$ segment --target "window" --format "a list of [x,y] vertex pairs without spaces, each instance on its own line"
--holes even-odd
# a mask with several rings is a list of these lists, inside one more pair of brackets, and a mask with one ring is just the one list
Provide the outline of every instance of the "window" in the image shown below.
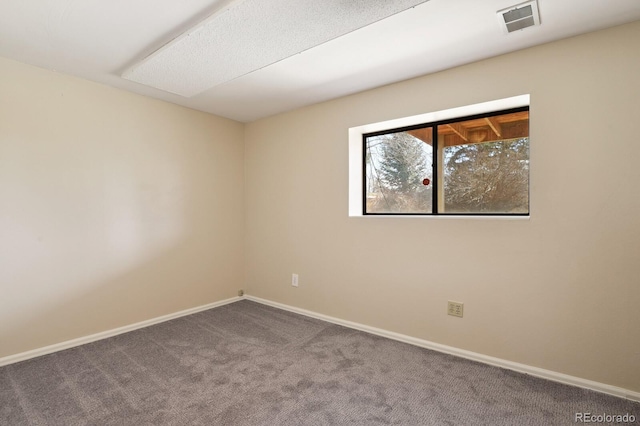
[[[526,105],[490,112],[455,116],[453,110],[426,115],[431,121],[400,127],[382,127],[370,132],[367,125],[355,132],[360,135],[360,198],[360,214],[353,214],[353,202],[349,202],[351,216],[372,215],[455,215],[492,216],[529,216],[529,118],[528,95]],[[522,105],[524,97],[516,97],[517,101]],[[350,187],[352,201],[354,188]]]

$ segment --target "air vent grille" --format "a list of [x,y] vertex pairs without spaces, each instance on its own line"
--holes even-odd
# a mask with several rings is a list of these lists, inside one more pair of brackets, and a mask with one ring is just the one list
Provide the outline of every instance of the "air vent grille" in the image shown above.
[[502,28],[505,33],[509,33],[540,24],[539,14],[536,1],[535,0],[520,4],[498,11],[497,14]]

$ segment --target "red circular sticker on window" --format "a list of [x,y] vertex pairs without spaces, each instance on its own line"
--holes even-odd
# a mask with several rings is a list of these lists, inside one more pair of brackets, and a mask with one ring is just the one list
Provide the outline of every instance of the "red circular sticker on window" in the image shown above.
[[426,186],[430,184],[430,179],[426,178],[424,180],[423,178],[422,184]]

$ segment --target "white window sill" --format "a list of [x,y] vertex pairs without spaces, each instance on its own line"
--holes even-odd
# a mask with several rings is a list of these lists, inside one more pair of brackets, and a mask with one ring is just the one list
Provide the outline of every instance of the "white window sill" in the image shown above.
[[352,213],[351,218],[356,218],[375,219],[379,218],[384,219],[418,219],[422,220],[426,219],[431,220],[448,220],[452,219],[459,220],[530,220],[530,215],[522,216],[496,215],[448,215],[444,214],[432,215],[383,215],[379,214],[371,215],[353,215]]

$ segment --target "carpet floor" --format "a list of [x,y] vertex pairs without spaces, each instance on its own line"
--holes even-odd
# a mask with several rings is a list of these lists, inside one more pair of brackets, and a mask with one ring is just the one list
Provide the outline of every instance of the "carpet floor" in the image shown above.
[[238,302],[85,345],[0,368],[0,425],[389,425],[575,425],[575,413],[634,415],[640,419],[640,403],[560,384],[424,349],[252,302],[244,299]]

